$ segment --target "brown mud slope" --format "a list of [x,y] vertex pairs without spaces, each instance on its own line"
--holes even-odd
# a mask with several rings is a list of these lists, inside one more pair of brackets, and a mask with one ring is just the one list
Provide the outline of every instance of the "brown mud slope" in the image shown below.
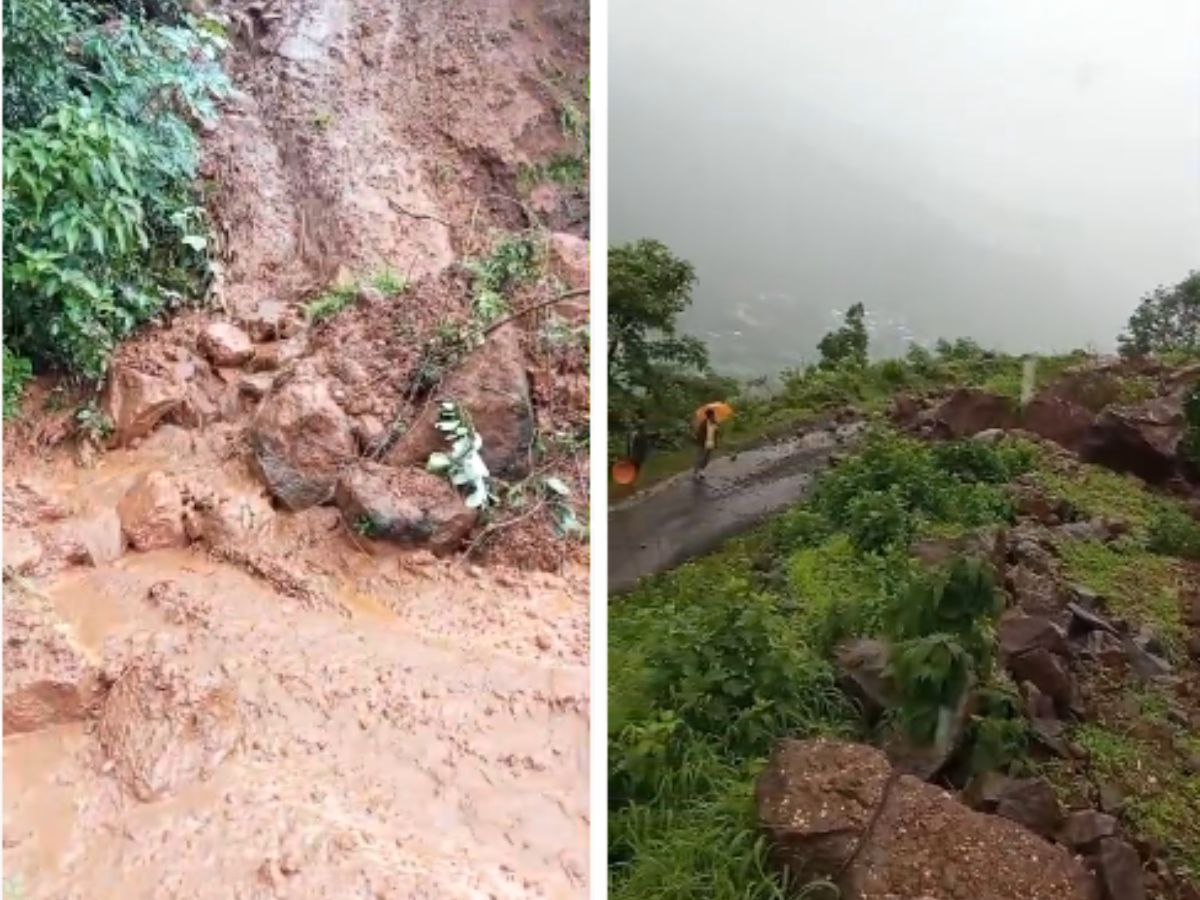
[[[467,328],[476,286],[463,260],[486,255],[504,235],[521,233],[535,244],[538,270],[506,298],[514,310],[586,284],[586,189],[538,182],[549,160],[584,152],[564,120],[586,104],[587,3],[285,0],[228,7],[237,41],[228,63],[240,91],[207,141],[204,169],[223,246],[214,308],[147,331],[121,349],[99,406],[113,426],[102,442],[74,427],[73,404],[42,384],[5,438],[4,871],[24,900],[176,898],[574,898],[587,896],[588,734],[586,546],[551,529],[560,505],[540,480],[551,475],[568,485],[578,514],[586,506],[587,346],[560,337],[586,324],[586,298],[550,306],[494,331],[471,353],[434,353],[448,329]],[[422,469],[437,398],[453,397],[470,411],[504,503],[481,522],[445,482]],[[366,286],[347,293],[345,310],[314,324],[302,310],[340,278],[366,283],[384,267],[408,276],[409,289],[392,295]]]

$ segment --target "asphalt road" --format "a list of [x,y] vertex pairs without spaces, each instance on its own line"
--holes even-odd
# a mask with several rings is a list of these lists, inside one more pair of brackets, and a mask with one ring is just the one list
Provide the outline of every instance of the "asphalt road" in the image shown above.
[[730,456],[714,457],[701,481],[695,480],[690,471],[674,477],[609,509],[609,591],[614,594],[631,589],[639,578],[669,569],[714,549],[724,541],[751,528],[773,514],[804,498],[815,474],[828,465],[829,457],[861,431],[858,423],[810,430],[794,437]]

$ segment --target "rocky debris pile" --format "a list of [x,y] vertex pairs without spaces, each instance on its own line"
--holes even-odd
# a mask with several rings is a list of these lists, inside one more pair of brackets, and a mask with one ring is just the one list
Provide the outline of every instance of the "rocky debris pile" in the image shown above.
[[116,677],[103,705],[98,722],[98,737],[113,772],[137,799],[146,802],[162,799],[190,783],[209,777],[241,739],[242,727],[236,694],[228,680],[218,672],[197,670],[180,661],[169,647],[156,647],[130,662]]
[[87,719],[93,715],[104,694],[105,686],[101,673],[56,615],[51,604],[32,589],[6,579],[3,608],[5,645],[4,658],[4,706],[3,729],[5,735],[36,731],[52,725]]
[[755,787],[757,817],[770,842],[772,859],[779,868],[786,867],[798,886],[820,879],[833,881],[848,900],[884,900],[925,897],[949,898],[1091,900],[1095,897],[1087,871],[1062,847],[1053,845],[1012,820],[973,811],[945,791],[907,775],[896,774],[881,751],[865,745],[825,740],[784,740],[776,746]]
[[1194,367],[1173,372],[1158,372],[1160,394],[1140,403],[1121,403],[1119,373],[1101,367],[1071,373],[1037,394],[1022,408],[1010,398],[975,388],[959,388],[943,398],[899,397],[892,406],[892,419],[898,424],[924,436],[940,439],[958,439],[990,432],[1023,432],[1055,443],[1083,459],[1117,471],[1133,473],[1151,483],[1160,485],[1180,481],[1200,482],[1200,469],[1180,451],[1185,430],[1184,401],[1200,375]]

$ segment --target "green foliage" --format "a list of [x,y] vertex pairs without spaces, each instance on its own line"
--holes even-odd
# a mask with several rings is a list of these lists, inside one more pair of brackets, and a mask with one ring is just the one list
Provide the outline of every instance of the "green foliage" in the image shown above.
[[1190,391],[1185,400],[1184,408],[1185,424],[1185,433],[1183,439],[1183,447],[1184,451],[1193,463],[1200,467],[1200,383]]
[[75,420],[81,434],[95,443],[101,444],[106,442],[113,432],[114,425],[110,418],[101,411],[94,400],[77,409],[75,416]]
[[1152,553],[1191,560],[1200,561],[1200,523],[1178,504],[1170,501],[1164,501],[1155,505],[1148,528],[1148,547]]
[[32,377],[32,365],[27,358],[12,353],[7,346],[3,346],[3,419],[9,419],[19,415],[21,399],[26,385]]
[[59,366],[93,379],[101,376],[116,342],[159,312],[202,292],[207,270],[207,223],[192,184],[196,172],[197,142],[191,126],[213,115],[213,99],[228,88],[215,60],[223,41],[211,32],[120,18],[100,27],[83,7],[68,6],[60,0],[32,0],[5,6],[5,79],[4,272],[6,344],[38,365]]
[[475,431],[465,410],[457,403],[451,400],[441,401],[439,412],[439,418],[435,426],[444,436],[450,446],[449,453],[436,451],[429,456],[426,469],[432,473],[444,475],[456,488],[466,492],[465,502],[468,508],[478,509],[495,502],[490,485],[490,472],[479,454],[483,442],[481,436]]
[[1025,452],[1011,448],[996,448],[976,442],[977,446],[954,445],[932,448],[927,444],[883,431],[869,435],[860,454],[820,478],[814,494],[813,506],[831,522],[847,531],[861,550],[878,553],[904,544],[927,523],[935,521],[972,527],[1007,521],[1012,517],[1012,505],[1004,490],[995,483],[1001,473],[1015,474],[1025,463]]
[[371,285],[388,297],[395,297],[404,292],[408,287],[407,280],[404,276],[387,267],[373,275],[370,281]]
[[662,398],[664,375],[704,373],[707,369],[707,353],[702,343],[694,338],[678,335],[676,318],[691,304],[690,293],[696,281],[692,264],[675,257],[665,245],[653,240],[642,240],[635,243],[610,247],[609,254],[608,364],[610,411],[626,412],[644,401],[647,406],[659,406]]
[[581,536],[587,532],[579,521],[569,501],[571,492],[566,483],[558,476],[546,476],[541,479],[541,490],[553,517],[556,531],[560,537]]
[[318,324],[334,317],[348,307],[353,302],[359,288],[355,283],[350,282],[337,284],[303,307],[305,316],[314,324]]
[[1183,351],[1193,353],[1200,350],[1200,271],[1192,271],[1179,283],[1169,288],[1161,285],[1141,299],[1127,326],[1127,331],[1118,338],[1121,353],[1127,355],[1142,355]]
[[536,274],[538,254],[534,243],[526,237],[507,237],[497,243],[487,257],[467,262],[467,266],[475,277],[474,295],[472,312],[476,320],[483,325],[489,324],[510,311],[505,293],[515,286]]
[[914,580],[901,600],[888,608],[887,633],[893,645],[891,672],[901,701],[900,720],[913,738],[923,742],[934,740],[943,716],[958,704],[969,684],[986,682],[991,674],[993,650],[992,624],[1004,606],[989,567],[979,561],[959,558],[945,569]]
[[836,331],[826,334],[817,345],[821,356],[820,364],[822,368],[833,369],[843,368],[847,366],[860,369],[867,365],[868,357],[868,336],[865,325],[865,310],[863,304],[857,303],[849,308],[844,317],[844,325]]

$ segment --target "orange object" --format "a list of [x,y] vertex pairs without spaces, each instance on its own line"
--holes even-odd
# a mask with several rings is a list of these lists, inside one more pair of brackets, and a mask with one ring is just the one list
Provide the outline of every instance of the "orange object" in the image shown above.
[[694,412],[693,421],[694,427],[698,427],[706,415],[707,409],[713,409],[715,413],[715,417],[718,422],[723,422],[734,416],[734,411],[732,407],[726,403],[722,402],[713,402],[700,407]]
[[638,473],[638,468],[634,462],[628,459],[623,459],[615,463],[613,469],[613,479],[617,484],[626,485],[632,484],[636,480]]

